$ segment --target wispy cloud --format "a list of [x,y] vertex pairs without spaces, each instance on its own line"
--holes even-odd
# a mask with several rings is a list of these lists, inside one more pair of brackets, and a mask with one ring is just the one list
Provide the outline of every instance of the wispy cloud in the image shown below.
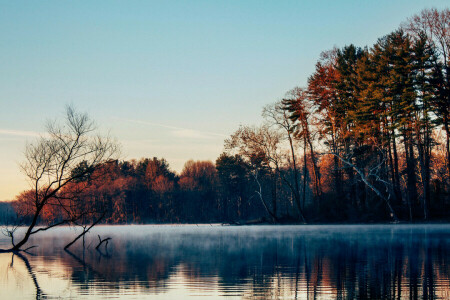
[[31,131],[15,130],[5,129],[0,129],[0,135],[14,136],[19,137],[38,137],[41,135],[37,132]]
[[168,125],[139,120],[125,119],[119,119],[121,120],[137,124],[152,126],[165,128],[170,129],[171,134],[176,137],[182,138],[201,139],[210,139],[218,137],[223,138],[228,136],[222,134],[213,132],[196,130],[195,129],[185,128]]

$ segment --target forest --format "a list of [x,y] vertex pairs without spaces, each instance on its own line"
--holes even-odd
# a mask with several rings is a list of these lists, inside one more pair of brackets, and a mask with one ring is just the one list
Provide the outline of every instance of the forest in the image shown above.
[[[136,160],[121,160],[110,157],[94,164],[81,160],[70,172],[70,178],[56,189],[48,187],[40,207],[37,200],[42,194],[38,188],[24,191],[10,204],[23,223],[33,222],[50,226],[73,222],[84,223],[97,220],[103,223],[125,224],[138,223],[225,223],[229,224],[284,223],[420,222],[450,220],[450,10],[427,9],[405,21],[398,29],[382,37],[372,46],[349,45],[322,52],[305,86],[294,88],[274,103],[262,108],[263,124],[240,126],[224,143],[224,152],[214,161],[188,161],[179,174],[172,171],[166,159],[153,157]],[[0,214],[9,215],[1,221],[11,220],[7,205],[2,203]],[[91,213],[85,213],[86,207],[95,208],[96,217]],[[74,210],[82,210],[75,220],[72,216]]]

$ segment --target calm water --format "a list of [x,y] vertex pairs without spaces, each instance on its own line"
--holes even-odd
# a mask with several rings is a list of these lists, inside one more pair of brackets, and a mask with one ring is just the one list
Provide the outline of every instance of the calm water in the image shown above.
[[[86,239],[86,248],[83,252],[81,241],[68,252],[62,250],[63,246],[76,232],[68,228],[61,228],[38,235],[30,244],[40,245],[33,250],[34,256],[25,254],[21,257],[10,254],[0,254],[0,299],[70,298],[79,299],[123,298],[132,299],[150,298],[155,299],[338,299],[450,299],[450,225],[300,226],[195,226],[99,226]],[[113,238],[108,247],[100,252],[94,249],[98,241],[97,235]],[[7,242],[2,236],[0,245]]]

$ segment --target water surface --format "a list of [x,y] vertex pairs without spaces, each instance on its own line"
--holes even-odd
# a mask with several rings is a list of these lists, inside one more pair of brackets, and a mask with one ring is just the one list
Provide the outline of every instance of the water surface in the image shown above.
[[[34,255],[25,254],[21,257],[10,254],[0,254],[0,299],[110,299],[114,298],[139,299],[327,299],[450,299],[450,225],[376,225],[266,226],[148,226],[97,226],[86,239],[84,251],[81,241],[66,252],[62,247],[77,233],[71,228],[59,228],[37,235],[29,244],[39,246],[31,251]],[[98,240],[97,235],[113,238],[106,249],[103,245],[100,251],[95,250]],[[0,247],[8,242],[3,236],[0,240]]]

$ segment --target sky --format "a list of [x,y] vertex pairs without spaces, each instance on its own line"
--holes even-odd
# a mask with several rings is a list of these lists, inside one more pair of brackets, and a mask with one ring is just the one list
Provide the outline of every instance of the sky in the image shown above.
[[401,22],[425,8],[435,7],[441,9],[449,6],[447,1],[383,0],[371,1],[112,1],[0,1],[0,200],[9,200],[27,187],[27,182],[19,167],[26,143],[32,143],[45,129],[46,120],[62,117],[66,104],[72,104],[79,110],[89,114],[103,131],[109,131],[122,145],[122,159],[149,157],[165,158],[173,170],[180,172],[188,159],[214,161],[223,150],[223,140],[242,124],[256,124],[261,122],[261,108],[280,99],[292,88],[305,85],[321,52],[353,43],[358,46],[370,46],[379,38],[398,28]]

